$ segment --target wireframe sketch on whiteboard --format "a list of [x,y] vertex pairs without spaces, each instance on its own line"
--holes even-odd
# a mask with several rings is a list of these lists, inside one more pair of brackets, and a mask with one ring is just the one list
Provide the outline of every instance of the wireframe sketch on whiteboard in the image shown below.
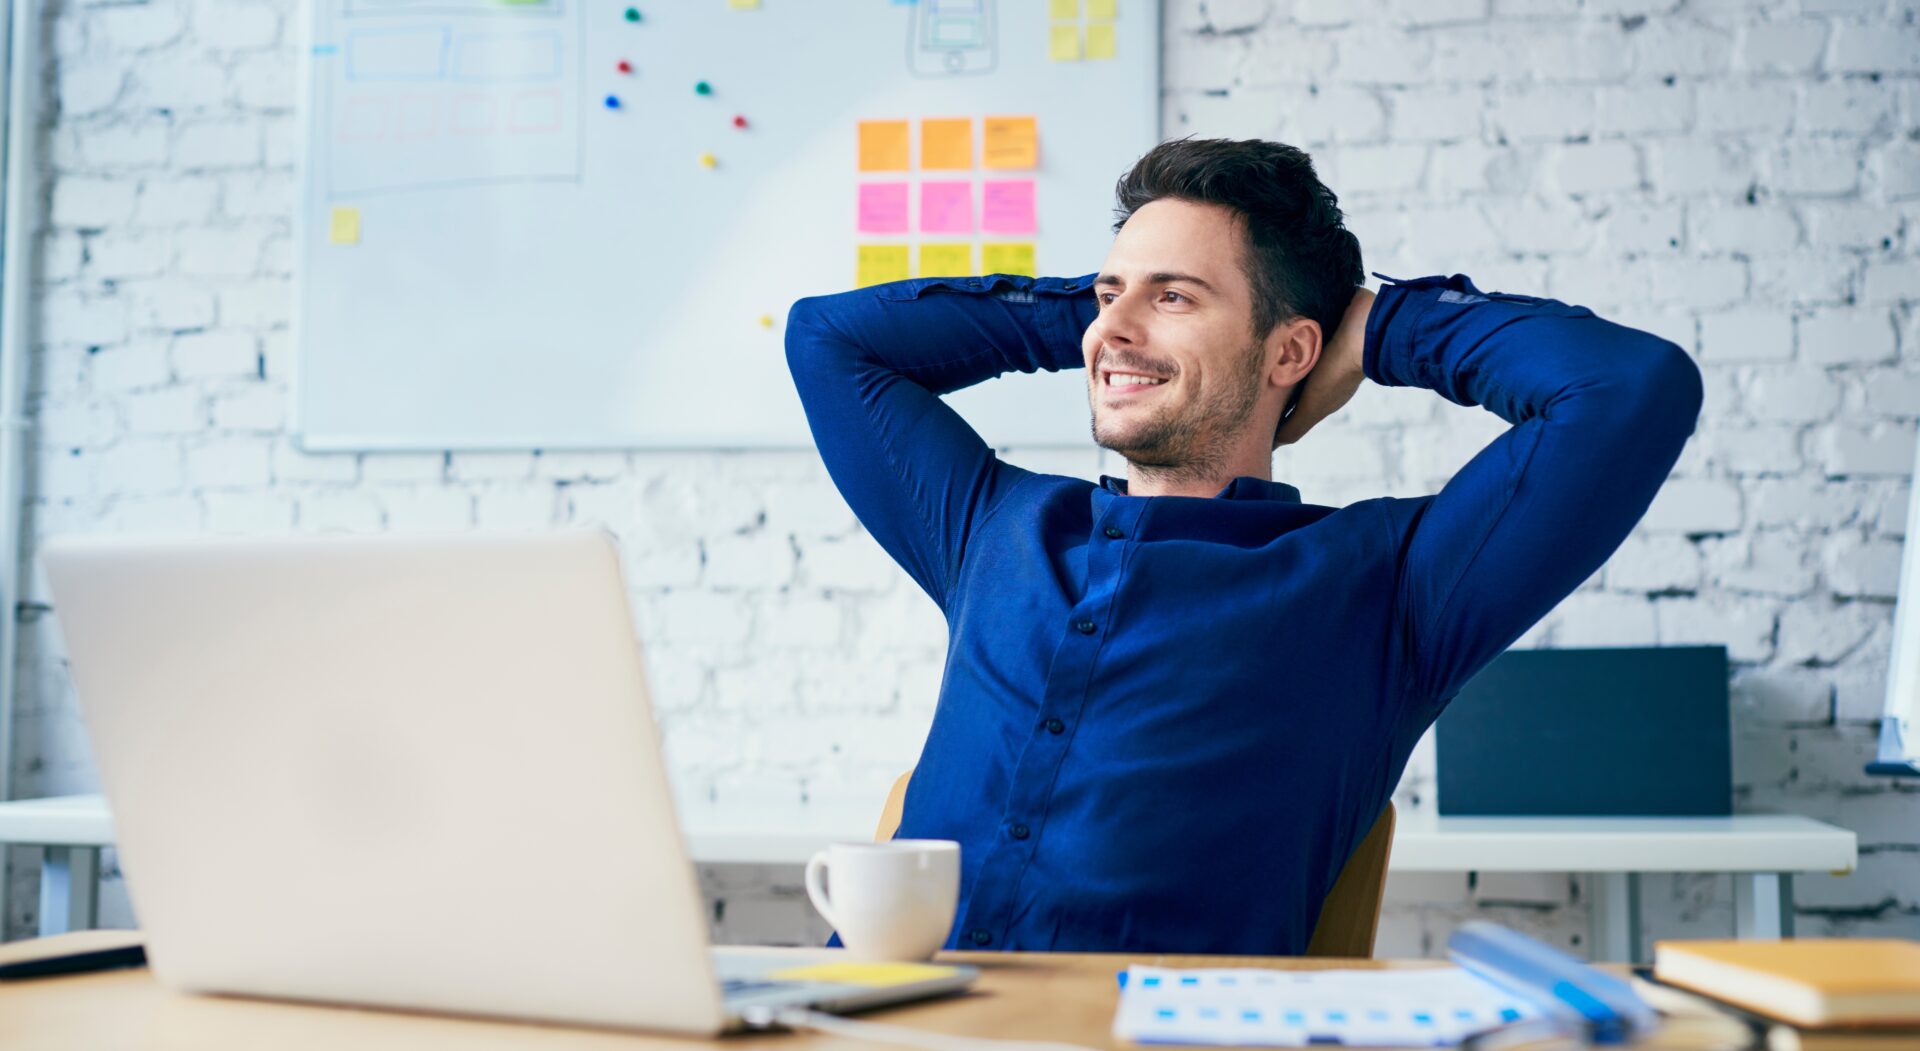
[[992,71],[997,63],[993,0],[919,0],[913,6],[907,45],[910,72],[917,76],[934,77],[986,73]]
[[557,0],[511,3],[452,0],[331,0],[340,5],[332,22],[338,39],[315,44],[318,107],[328,128],[327,191],[329,198],[513,181],[578,181],[582,166],[580,111],[581,11]]

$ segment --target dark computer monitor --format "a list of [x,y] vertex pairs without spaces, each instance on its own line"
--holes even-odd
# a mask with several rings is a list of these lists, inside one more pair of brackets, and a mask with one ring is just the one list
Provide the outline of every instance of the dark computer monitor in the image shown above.
[[1436,731],[1438,810],[1441,815],[1728,815],[1732,811],[1727,654],[1724,645],[1507,651],[1468,682],[1439,718]]

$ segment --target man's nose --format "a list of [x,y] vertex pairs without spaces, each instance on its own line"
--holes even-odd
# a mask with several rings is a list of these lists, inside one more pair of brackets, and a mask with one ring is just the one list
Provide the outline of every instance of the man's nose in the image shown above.
[[1105,342],[1125,344],[1138,342],[1141,322],[1138,306],[1133,298],[1121,293],[1103,307],[1095,322],[1095,331]]

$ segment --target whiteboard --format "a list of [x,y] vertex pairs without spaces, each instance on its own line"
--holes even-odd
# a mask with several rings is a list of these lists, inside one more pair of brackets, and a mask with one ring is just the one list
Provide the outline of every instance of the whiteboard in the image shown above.
[[[1112,59],[1055,61],[1047,0],[765,0],[751,10],[712,0],[309,0],[311,45],[303,50],[302,204],[297,225],[293,431],[304,449],[792,448],[812,445],[784,360],[784,312],[798,298],[854,288],[859,244],[971,241],[976,272],[986,242],[1032,241],[1037,274],[1074,276],[1099,269],[1111,241],[1114,183],[1158,138],[1159,11],[1153,0],[1118,0]],[[977,217],[984,179],[1033,178],[1035,235],[860,234],[855,227],[859,183],[970,179]],[[1009,374],[948,399],[992,445],[1091,445],[1083,372]],[[1035,116],[1040,158],[1031,172],[980,168],[984,117]],[[920,170],[920,118],[971,118],[976,166],[970,173]],[[857,164],[860,120],[911,120],[913,171],[863,174]],[[1083,40],[1091,23],[1080,0],[1076,31]]]

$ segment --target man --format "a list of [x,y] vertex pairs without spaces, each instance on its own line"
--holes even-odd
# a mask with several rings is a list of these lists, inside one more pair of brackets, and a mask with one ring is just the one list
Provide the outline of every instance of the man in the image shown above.
[[[1119,183],[1115,242],[1098,276],[918,278],[797,302],[788,317],[787,357],[815,439],[833,480],[870,532],[944,611],[951,635],[941,695],[896,834],[962,843],[962,897],[949,947],[1293,955],[1305,949],[1327,890],[1387,802],[1413,746],[1461,685],[1594,572],[1643,514],[1695,425],[1702,394],[1698,370],[1678,346],[1553,299],[1480,292],[1463,274],[1364,287],[1359,247],[1304,152],[1272,142],[1184,139],[1156,146]],[[1433,496],[1317,507],[1271,477],[1271,454],[1347,402],[1362,380],[1426,387],[1459,405],[1483,405],[1512,424]],[[1125,456],[1128,478],[1086,482],[1003,463],[938,396],[1006,372],[1087,368],[1094,441]]]

